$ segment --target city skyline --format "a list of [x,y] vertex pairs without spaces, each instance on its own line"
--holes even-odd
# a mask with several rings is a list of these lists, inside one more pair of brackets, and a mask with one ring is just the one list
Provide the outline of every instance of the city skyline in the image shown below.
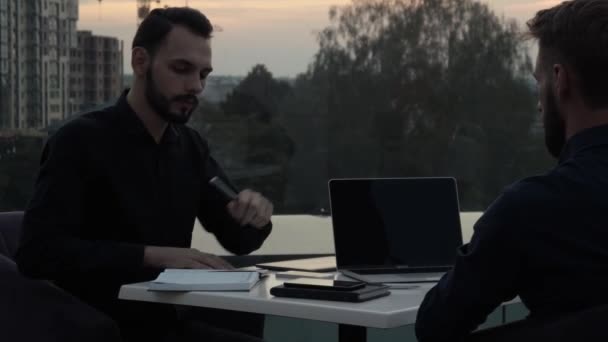
[[[318,47],[315,34],[329,24],[329,7],[349,4],[352,0],[189,0],[188,5],[205,13],[214,24],[222,28],[222,32],[216,32],[213,39],[214,57],[214,75],[244,76],[256,64],[265,64],[276,77],[293,77],[305,71]],[[80,0],[80,16],[78,24],[78,30],[92,30],[96,35],[117,37],[125,42],[124,69],[126,74],[131,74],[130,59],[130,47],[136,28],[136,0]],[[483,0],[500,16],[510,19],[514,18],[522,25],[539,10],[559,3],[559,0]],[[161,6],[185,6],[186,0],[161,0]],[[157,1],[152,1],[155,8]]]

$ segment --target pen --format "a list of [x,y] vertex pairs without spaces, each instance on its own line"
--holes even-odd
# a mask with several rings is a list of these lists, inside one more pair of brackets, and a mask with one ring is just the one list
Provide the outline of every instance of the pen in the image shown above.
[[221,195],[228,201],[232,201],[238,198],[238,194],[220,178],[216,176],[209,181],[209,184],[217,190],[218,190]]

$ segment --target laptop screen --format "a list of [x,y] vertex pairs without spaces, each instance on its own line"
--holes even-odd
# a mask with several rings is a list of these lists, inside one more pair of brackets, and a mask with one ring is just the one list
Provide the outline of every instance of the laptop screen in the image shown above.
[[455,178],[392,178],[390,179],[334,179],[329,182],[336,259],[338,268],[412,267],[441,266],[453,265],[457,249],[462,243],[458,198]]

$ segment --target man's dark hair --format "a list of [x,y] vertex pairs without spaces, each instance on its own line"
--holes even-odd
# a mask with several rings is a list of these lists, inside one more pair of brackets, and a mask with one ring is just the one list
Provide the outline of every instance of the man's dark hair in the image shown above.
[[176,24],[185,27],[194,33],[208,39],[210,38],[214,28],[206,16],[197,10],[186,7],[169,7],[171,8],[157,9],[152,10],[141,23],[135,35],[133,42],[132,47],[141,47],[147,50],[150,55],[154,55],[159,46]]
[[608,107],[608,0],[574,0],[565,2],[552,8],[540,11],[527,24],[531,36],[539,40],[539,44],[545,57],[540,63],[551,64],[560,63],[568,66],[578,75],[582,93],[589,105],[594,109]]

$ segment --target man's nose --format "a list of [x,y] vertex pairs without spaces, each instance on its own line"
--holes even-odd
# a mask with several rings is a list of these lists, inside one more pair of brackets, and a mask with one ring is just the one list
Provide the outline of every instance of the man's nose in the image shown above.
[[194,79],[189,80],[188,87],[187,89],[189,94],[198,95],[203,92],[204,86],[205,86],[204,81],[197,77],[192,78]]

